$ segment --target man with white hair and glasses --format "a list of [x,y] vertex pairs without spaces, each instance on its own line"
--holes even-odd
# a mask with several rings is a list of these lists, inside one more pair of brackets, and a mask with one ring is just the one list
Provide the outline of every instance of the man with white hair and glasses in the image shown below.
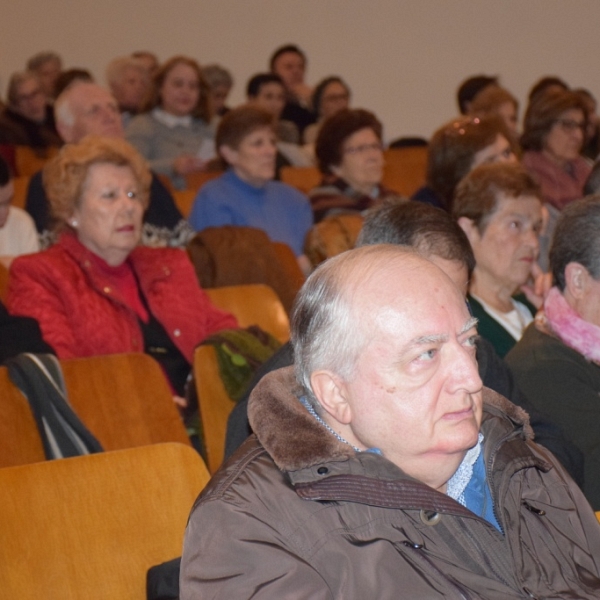
[[[62,139],[67,143],[79,143],[86,135],[93,135],[114,138],[125,138],[117,101],[108,90],[92,82],[76,80],[63,91],[57,99],[54,106],[57,129]],[[184,246],[193,234],[193,232],[177,208],[170,194],[153,172],[150,193],[150,203],[144,215],[142,243],[152,246]],[[42,171],[32,177],[28,190],[25,208],[33,218],[44,245],[48,245],[52,240],[49,206],[43,184]]]

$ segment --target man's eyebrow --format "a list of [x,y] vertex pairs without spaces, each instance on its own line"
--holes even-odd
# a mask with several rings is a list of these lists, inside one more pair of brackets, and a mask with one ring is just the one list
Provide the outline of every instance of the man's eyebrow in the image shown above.
[[[448,340],[448,335],[444,334],[434,334],[430,335],[422,336],[412,339],[407,346],[416,346],[426,344],[431,344],[447,342]],[[470,317],[460,330],[458,335],[462,335],[474,327],[475,327],[478,322],[478,318]]]
[[416,346],[425,344],[429,344],[442,343],[448,341],[448,335],[444,334],[434,334],[430,335],[422,336],[412,339],[407,346]]
[[460,332],[459,333],[460,336],[476,326],[478,322],[478,319],[474,317],[471,317],[463,326]]

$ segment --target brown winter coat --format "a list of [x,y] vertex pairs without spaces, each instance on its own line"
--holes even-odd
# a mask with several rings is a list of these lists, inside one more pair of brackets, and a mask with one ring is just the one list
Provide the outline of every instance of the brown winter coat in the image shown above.
[[505,600],[513,598],[582,599],[600,598],[600,527],[584,497],[553,456],[530,441],[531,433],[525,412],[486,388],[482,431],[485,435],[484,454],[497,517],[504,534],[447,496],[411,478],[381,456],[371,453],[357,453],[325,431],[297,400],[298,391],[291,368],[267,374],[250,399],[249,416],[257,438],[250,438],[216,475],[196,503],[186,532],[181,575],[181,599],[307,598],[316,599],[484,599]]

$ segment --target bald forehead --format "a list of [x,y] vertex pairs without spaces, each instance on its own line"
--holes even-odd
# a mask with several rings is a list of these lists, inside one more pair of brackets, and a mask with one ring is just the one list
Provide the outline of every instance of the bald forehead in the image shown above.
[[[400,281],[407,288],[418,287],[420,279],[441,279],[445,282],[449,281],[442,270],[425,257],[417,253],[414,249],[390,245],[382,245],[380,246],[371,246],[372,252],[366,252],[356,260],[355,264],[350,264],[348,270],[342,276],[349,286],[359,286],[364,290],[373,288],[381,290],[382,282],[394,285]],[[366,247],[360,250],[366,250],[370,247]]]
[[114,102],[116,105],[116,101],[112,94],[107,90],[95,84],[82,83],[67,91],[67,101],[74,107],[79,108],[77,109],[84,108],[94,102]]
[[444,297],[456,302],[460,306],[464,305],[464,298],[450,277],[440,268],[429,260],[410,251],[394,254],[376,254],[365,258],[364,264],[360,263],[348,273],[340,291],[346,296],[352,307],[353,312],[372,314],[378,307],[395,305],[396,309],[402,307],[412,311],[416,305],[428,302],[434,294],[440,292]]

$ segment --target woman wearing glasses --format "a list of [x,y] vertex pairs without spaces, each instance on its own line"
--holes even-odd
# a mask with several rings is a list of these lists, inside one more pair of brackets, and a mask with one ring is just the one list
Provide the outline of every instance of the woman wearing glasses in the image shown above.
[[324,122],[317,137],[315,150],[319,169],[324,176],[320,185],[309,193],[316,223],[335,213],[361,212],[397,194],[381,187],[384,162],[382,139],[382,125],[373,113],[360,109],[345,109],[338,112]]
[[580,153],[584,142],[586,125],[585,106],[581,98],[573,92],[556,90],[541,94],[531,102],[526,112],[521,145],[525,152],[522,161],[523,165],[541,187],[544,202],[561,211],[565,206],[583,195],[583,187],[592,168]]

